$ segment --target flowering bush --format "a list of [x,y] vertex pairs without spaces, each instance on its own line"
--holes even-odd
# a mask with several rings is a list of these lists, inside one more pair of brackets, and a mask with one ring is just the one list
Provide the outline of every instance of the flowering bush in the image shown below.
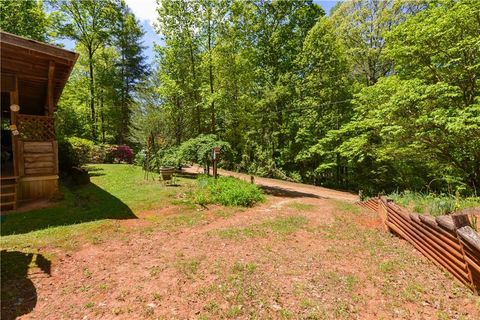
[[113,152],[116,148],[118,146],[113,145],[105,144],[94,145],[92,152],[91,162],[94,163],[113,163],[114,159],[113,156]]
[[133,159],[133,151],[129,146],[125,145],[117,145],[112,148],[110,152],[111,156],[114,160],[116,162],[128,163],[132,163]]

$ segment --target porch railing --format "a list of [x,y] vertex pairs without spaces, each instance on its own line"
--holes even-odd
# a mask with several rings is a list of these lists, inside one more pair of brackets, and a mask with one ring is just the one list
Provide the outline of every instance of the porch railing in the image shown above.
[[17,126],[19,133],[19,138],[24,141],[52,141],[56,140],[54,124],[54,116],[44,116],[30,115],[18,114],[17,121]]

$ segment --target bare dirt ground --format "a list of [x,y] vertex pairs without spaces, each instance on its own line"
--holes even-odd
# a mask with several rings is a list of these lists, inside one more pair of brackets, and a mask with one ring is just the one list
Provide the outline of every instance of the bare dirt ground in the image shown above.
[[[174,206],[142,213],[134,220],[115,221],[98,236],[82,240],[83,245],[74,250],[58,247],[41,248],[41,253],[53,258],[48,275],[34,264],[28,271],[28,279],[32,282],[37,301],[32,311],[23,315],[22,319],[303,319],[480,319],[480,301],[450,276],[437,268],[405,242],[379,230],[379,222],[376,216],[353,205],[308,192],[313,195],[276,189],[275,196],[269,196],[266,203],[250,209],[235,209],[212,206],[205,210],[183,208]],[[9,319],[8,309],[21,309],[29,300],[27,295],[9,306],[2,305],[4,318]],[[337,192],[328,194],[335,198]]]

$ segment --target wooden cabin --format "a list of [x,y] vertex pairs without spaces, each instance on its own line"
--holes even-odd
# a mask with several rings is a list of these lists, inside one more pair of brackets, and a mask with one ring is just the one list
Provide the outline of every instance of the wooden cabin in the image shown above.
[[79,54],[64,49],[4,32],[0,32],[1,70],[1,212],[15,209],[24,202],[39,199],[48,199],[58,191],[58,151],[54,123],[54,115],[56,105]]

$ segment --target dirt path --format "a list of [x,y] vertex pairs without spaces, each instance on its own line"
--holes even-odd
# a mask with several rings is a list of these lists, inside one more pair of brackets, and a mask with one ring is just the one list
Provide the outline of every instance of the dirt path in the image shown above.
[[[266,203],[250,209],[235,209],[212,206],[205,210],[176,207],[161,208],[139,214],[139,219],[113,221],[113,227],[104,229],[96,238],[85,240],[84,245],[73,251],[61,248],[43,248],[41,252],[54,257],[49,277],[33,267],[29,272],[29,278],[36,289],[37,303],[33,310],[22,317],[28,319],[382,319],[477,319],[480,315],[480,301],[446,274],[439,270],[405,242],[379,230],[379,220],[374,214],[347,203],[324,198],[319,192],[310,196],[295,192],[286,196],[281,195],[269,196]],[[13,305],[20,308],[23,302]]]
[[[350,193],[326,188],[305,184],[285,181],[277,179],[273,179],[254,176],[255,183],[265,188],[266,188],[267,193],[276,194],[281,194],[286,192],[291,195],[295,195],[299,197],[312,197],[341,200],[348,202],[354,202],[358,201],[358,196],[354,194]],[[219,169],[218,174],[225,176],[231,176],[248,181],[251,179],[251,175]],[[193,165],[182,170],[188,173],[203,173],[203,168],[199,166]]]

